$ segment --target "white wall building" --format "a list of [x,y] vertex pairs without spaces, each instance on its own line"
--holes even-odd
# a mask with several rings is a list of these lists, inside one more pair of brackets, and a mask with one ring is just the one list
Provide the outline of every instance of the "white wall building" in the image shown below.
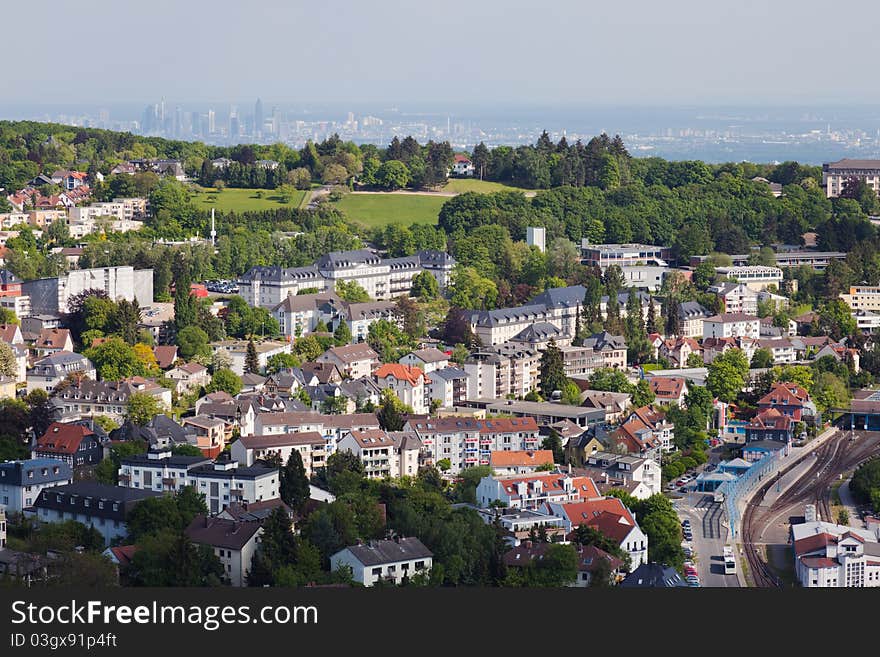
[[411,578],[417,574],[429,575],[432,565],[432,553],[416,538],[397,538],[393,540],[370,541],[367,545],[350,546],[338,552],[330,557],[331,572],[343,565],[351,568],[354,580],[368,587],[373,586],[379,579],[386,579],[398,584],[406,577]]

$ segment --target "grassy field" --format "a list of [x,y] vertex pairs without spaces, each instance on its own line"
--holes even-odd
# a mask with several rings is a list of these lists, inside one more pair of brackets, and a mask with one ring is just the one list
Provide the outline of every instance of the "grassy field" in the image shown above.
[[[227,188],[220,192],[210,188],[198,188],[201,193],[194,193],[192,198],[196,207],[200,209],[209,209],[214,208],[219,212],[232,211],[236,212],[270,210],[282,207],[298,208],[307,192],[298,190],[289,203],[283,204],[276,190],[268,190]],[[260,193],[262,198],[258,197]]]
[[491,193],[503,191],[515,191],[528,192],[533,191],[496,182],[465,178],[454,178],[449,180],[439,191],[446,193],[463,193],[468,192]]
[[370,227],[397,224],[408,225],[414,223],[437,224],[440,208],[450,197],[410,194],[347,194],[336,204],[350,219]]

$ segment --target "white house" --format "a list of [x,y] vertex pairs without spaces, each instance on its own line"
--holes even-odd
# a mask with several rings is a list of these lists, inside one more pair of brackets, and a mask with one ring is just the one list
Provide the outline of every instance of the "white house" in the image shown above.
[[43,489],[72,483],[73,475],[71,465],[64,461],[51,458],[37,458],[24,460],[0,462],[0,507],[4,507],[7,511],[22,512],[24,508],[31,507],[39,494]]
[[[337,450],[350,452],[357,456],[364,464],[365,474],[368,478],[381,479],[387,477],[396,478],[406,474],[411,475],[417,474],[418,455],[422,444],[413,432],[392,432],[399,435],[393,436],[380,429],[363,431],[352,430],[338,442]],[[416,472],[408,472],[414,463],[416,464]],[[404,433],[412,438],[407,439]]]
[[760,337],[760,317],[738,313],[724,313],[706,318],[703,322],[703,339],[714,338],[747,337],[756,339]]
[[368,344],[364,343],[329,348],[325,353],[318,357],[317,362],[327,362],[335,364],[341,372],[353,379],[371,375],[374,368],[379,365],[379,356]]
[[791,526],[797,579],[804,588],[846,588],[880,587],[880,525],[874,524],[875,530],[860,529],[818,521],[811,521]]
[[358,582],[368,587],[372,586],[381,579],[392,581],[396,584],[400,584],[404,577],[411,578],[417,574],[429,575],[432,565],[433,554],[416,538],[399,537],[392,540],[383,540],[371,541],[367,544],[346,547],[330,557],[331,570],[335,571],[341,566],[347,566],[351,568],[354,581]]
[[181,365],[168,370],[165,374],[166,378],[176,382],[175,389],[178,395],[182,395],[210,384],[211,377],[206,367],[198,363],[193,362]]
[[400,358],[399,363],[403,365],[420,368],[425,374],[429,374],[434,371],[445,368],[449,365],[449,356],[445,353],[435,348],[427,348],[413,351]]
[[420,368],[392,363],[381,365],[374,375],[376,382],[380,389],[391,389],[402,403],[412,408],[415,414],[426,414],[430,408],[430,398],[427,386],[430,382]]

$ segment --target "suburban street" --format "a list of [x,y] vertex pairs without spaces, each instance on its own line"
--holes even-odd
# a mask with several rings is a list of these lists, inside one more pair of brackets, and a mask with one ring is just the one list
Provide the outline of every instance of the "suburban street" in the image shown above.
[[739,587],[740,583],[736,575],[725,575],[722,557],[723,548],[727,543],[729,530],[724,521],[723,505],[715,503],[712,495],[697,492],[686,494],[673,502],[681,519],[690,518],[693,538],[690,544],[695,552],[693,560],[698,571],[701,582],[704,587]]

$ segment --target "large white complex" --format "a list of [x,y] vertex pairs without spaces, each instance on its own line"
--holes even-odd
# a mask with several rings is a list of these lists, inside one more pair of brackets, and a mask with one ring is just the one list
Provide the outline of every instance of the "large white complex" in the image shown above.
[[130,266],[121,266],[78,270],[71,271],[56,278],[46,278],[22,282],[22,293],[30,297],[31,313],[52,315],[68,313],[68,300],[88,290],[101,290],[112,300],[124,299],[128,301],[137,300],[142,308],[153,303],[153,269],[136,270]]
[[818,521],[812,521],[791,526],[797,577],[802,587],[819,588],[864,587],[880,587],[880,529],[864,530]]
[[332,292],[340,281],[356,282],[374,299],[383,300],[409,294],[414,276],[424,271],[430,272],[437,280],[442,291],[448,286],[455,260],[447,254],[437,251],[421,251],[412,256],[399,258],[382,258],[368,248],[352,251],[332,252],[319,259],[313,266],[295,268],[269,267],[260,266],[252,268],[238,279],[239,293],[251,306],[275,307],[288,297],[307,289]]
[[728,278],[743,284],[755,291],[761,291],[765,290],[772,285],[779,287],[783,280],[783,271],[778,267],[773,267],[758,265],[750,266],[745,266],[720,267],[716,268],[716,272]]
[[823,164],[823,173],[822,184],[828,198],[839,197],[848,178],[856,178],[865,181],[868,186],[876,192],[880,189],[880,160],[843,159],[836,162]]

